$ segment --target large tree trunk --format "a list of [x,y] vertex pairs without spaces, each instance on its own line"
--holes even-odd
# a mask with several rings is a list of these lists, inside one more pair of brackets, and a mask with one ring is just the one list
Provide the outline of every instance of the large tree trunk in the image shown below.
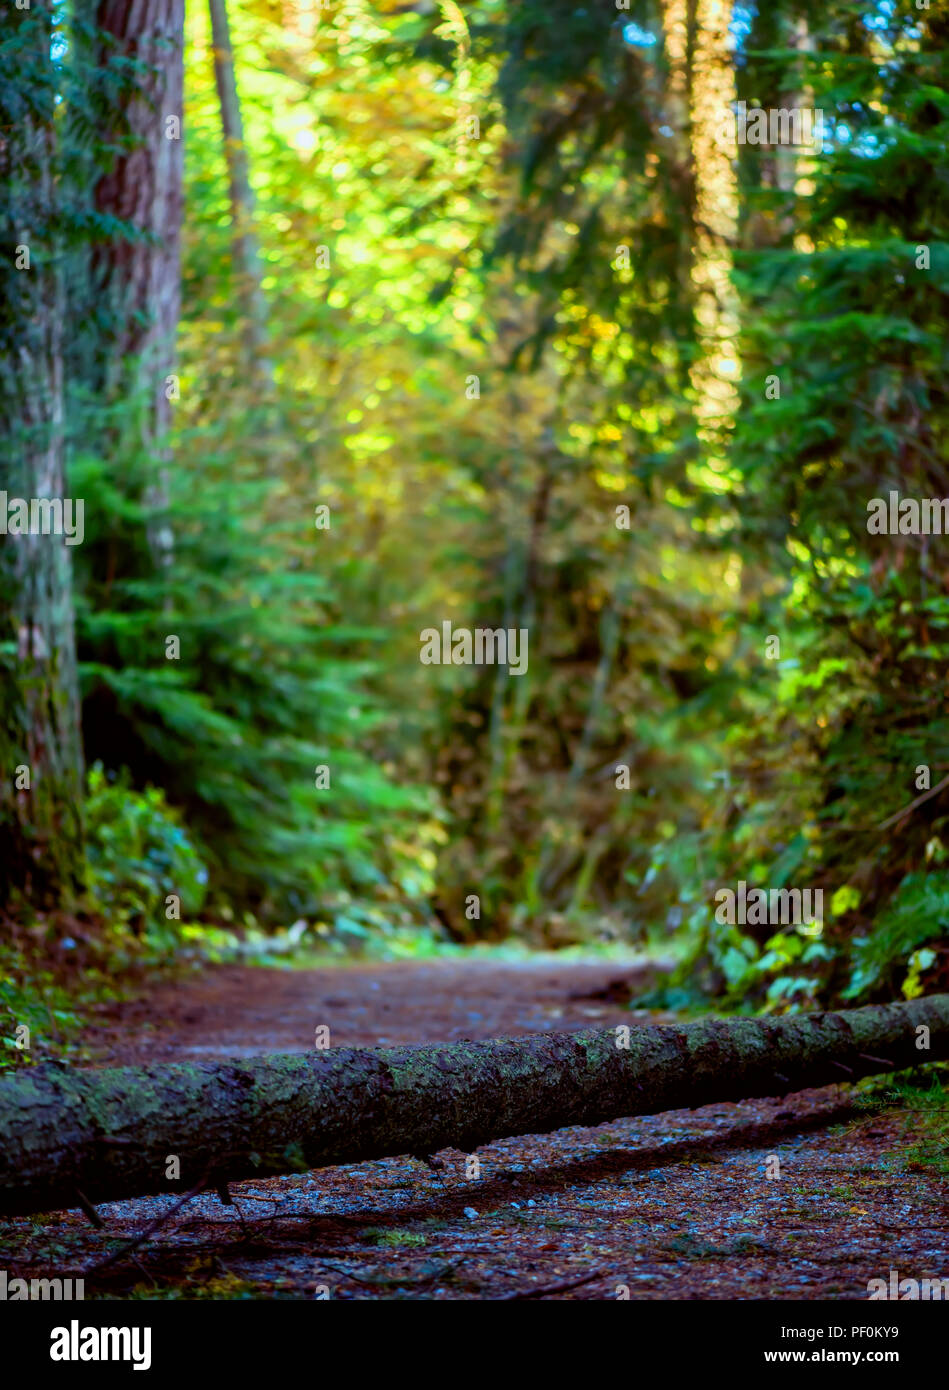
[[[132,397],[139,401],[138,439],[154,463],[143,497],[156,518],[167,505],[164,438],[172,420],[167,378],[174,374],[177,327],[181,309],[180,248],[183,207],[183,86],[184,0],[90,0],[95,3],[96,53],[100,84],[111,69],[111,84],[117,83],[122,64],[138,64],[131,79],[126,69],[118,90],[112,94],[112,140],[123,148],[110,169],[98,178],[93,195],[97,214],[119,220],[138,234],[133,238],[116,234],[95,245],[91,274],[97,295],[101,349],[98,383],[109,398]],[[158,563],[169,561],[173,541],[168,527],[153,519],[149,526],[149,546]]]
[[180,305],[180,234],[183,204],[183,46],[184,0],[98,0],[95,21],[100,33],[99,66],[131,61],[141,65],[132,84],[126,86],[115,110],[113,137],[125,146],[110,171],[99,178],[94,194],[98,213],[117,218],[142,235],[134,240],[115,236],[96,247],[94,278],[112,317],[111,336],[112,388],[132,385],[122,378],[126,359],[136,361],[137,385],[145,389],[146,417],[144,432],[149,443],[163,437],[171,418],[164,377],[172,371]]
[[[498,1138],[748,1097],[777,1095],[949,1057],[949,994],[907,1003],[775,1019],[708,1020],[682,1026],[630,1029],[627,1048],[614,1029],[433,1046],[331,1050],[223,1063],[84,1071],[47,1064],[0,1082],[0,1213],[21,1213],[102,1201],[399,1154],[428,1155],[448,1146],[468,1151]],[[165,1178],[171,1156],[181,1159],[178,1181]]]
[[[4,534],[0,535],[0,904],[24,893],[37,907],[67,904],[82,882],[81,788],[82,772],[73,617],[71,549],[64,534],[6,534],[7,509],[17,499],[60,499],[71,528],[79,521],[75,509],[67,514],[64,458],[61,239],[56,191],[55,99],[58,79],[51,59],[52,4],[37,0],[28,11],[9,7],[2,44],[5,75],[0,100],[0,238],[5,248],[0,279],[0,498]],[[83,534],[76,528],[70,540],[79,543]]]

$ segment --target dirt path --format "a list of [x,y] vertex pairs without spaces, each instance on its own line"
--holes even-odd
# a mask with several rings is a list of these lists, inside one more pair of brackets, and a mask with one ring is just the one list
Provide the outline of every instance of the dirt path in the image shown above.
[[542,956],[536,960],[499,963],[483,959],[341,965],[308,970],[222,966],[180,983],[166,984],[150,992],[148,998],[114,1009],[114,1026],[105,1025],[90,1041],[94,1056],[109,1064],[246,1056],[278,1051],[305,1052],[313,1049],[315,1027],[329,1026],[332,1046],[363,1046],[512,1036],[541,1031],[647,1021],[656,1015],[630,1013],[627,1002],[632,991],[643,988],[651,967],[647,965],[568,961]]
[[[0,1233],[0,1256],[10,1275],[86,1274],[86,1296],[488,1299],[519,1298],[632,1299],[867,1297],[867,1281],[897,1269],[902,1277],[949,1278],[949,1188],[944,1165],[919,1158],[919,1116],[904,1109],[868,1108],[840,1087],[787,1098],[728,1104],[496,1142],[473,1156],[445,1150],[435,1170],[405,1156],[233,1187],[233,1207],[206,1193],[172,1215],[175,1198],[140,1199],[100,1207],[106,1228],[96,1232],[77,1211],[10,1223]],[[481,960],[348,966],[306,971],[219,967],[120,1009],[90,1040],[96,1062],[118,1063],[246,1055],[274,1050],[310,1050],[315,1026],[329,1024],[333,1045],[419,1042],[663,1019],[630,1013],[622,998],[643,976],[637,967],[544,960],[501,964]],[[168,1221],[137,1249],[129,1246],[147,1223],[164,1214]]]

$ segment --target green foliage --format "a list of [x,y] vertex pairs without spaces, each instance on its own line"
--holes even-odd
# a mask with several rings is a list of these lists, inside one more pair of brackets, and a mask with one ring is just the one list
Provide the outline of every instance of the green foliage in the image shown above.
[[94,910],[113,922],[125,921],[139,929],[146,927],[166,929],[165,899],[170,892],[179,896],[181,912],[188,917],[199,912],[204,902],[208,873],[179,816],[168,808],[163,791],[152,786],[138,793],[130,787],[128,773],[110,779],[98,762],[89,771],[86,809],[88,888]]
[[[266,918],[313,912],[325,893],[356,883],[368,896],[404,879],[418,855],[411,829],[426,806],[422,795],[394,787],[367,750],[380,717],[364,689],[374,632],[346,621],[313,560],[313,504],[299,499],[292,520],[275,508],[277,485],[260,476],[252,447],[240,447],[206,428],[184,438],[167,476],[167,523],[175,540],[167,563],[155,559],[146,535],[157,516],[143,506],[141,484],[132,459],[119,480],[94,457],[78,457],[74,472],[93,519],[83,548],[78,632],[86,755],[130,770],[134,785],[160,784],[170,803],[181,809],[209,859],[211,905],[245,904]],[[391,830],[390,852],[380,856],[371,838],[386,826]],[[317,768],[329,768],[330,788],[318,788]],[[117,555],[121,555],[122,578],[113,579]],[[260,452],[276,447],[276,440],[264,440]],[[424,873],[414,891],[425,892]]]
[[[754,826],[746,842],[769,884],[783,880],[793,844],[795,881],[821,885],[839,909],[842,889],[858,900],[832,914],[825,960],[815,961],[792,992],[808,997],[817,979],[857,1000],[896,989],[913,949],[945,936],[942,880],[926,849],[945,825],[944,803],[935,797],[891,827],[888,817],[917,796],[919,767],[939,768],[949,746],[943,691],[949,648],[946,601],[923,539],[867,536],[867,503],[892,489],[917,498],[944,493],[947,346],[942,328],[949,282],[949,206],[944,193],[949,77],[938,17],[930,23],[897,5],[888,24],[854,27],[843,7],[821,19],[820,54],[805,69],[815,105],[834,115],[829,146],[813,167],[811,197],[780,200],[759,181],[750,153],[745,160],[748,229],[756,220],[758,246],[740,255],[737,281],[747,308],[742,409],[731,452],[741,477],[740,534],[745,553],[773,567],[776,581],[750,616],[745,648],[760,647],[766,633],[782,633],[782,655],[771,700],[743,696],[746,733],[735,742],[740,759],[762,769],[737,807]],[[738,95],[763,101],[786,54],[778,52],[783,15],[769,13],[768,52],[749,52]],[[939,988],[939,956],[916,957],[916,988]],[[778,375],[781,398],[769,400],[764,379]],[[919,266],[919,246],[928,248],[929,269]]]
[[935,1173],[943,1177],[949,1176],[949,1088],[946,1084],[945,1072],[940,1076],[933,1076],[927,1084],[900,1086],[897,1090],[903,1103],[913,1108],[913,1130],[916,1140],[907,1153],[908,1164],[917,1171]]
[[[38,1058],[45,1060],[60,1050],[63,1043],[77,1035],[81,1026],[81,1020],[76,1007],[75,992],[56,979],[49,970],[39,969],[6,943],[0,953],[0,1072],[28,1064]],[[18,1046],[17,1029],[25,1025],[29,1030],[29,1049]]]
[[949,872],[935,870],[929,873],[914,873],[906,876],[867,934],[856,935],[851,944],[852,964],[850,981],[844,992],[844,998],[859,998],[871,990],[892,996],[898,988],[911,999],[924,992],[920,983],[921,976],[932,971],[942,958],[942,969],[946,970],[945,948],[940,952],[930,947],[944,941],[949,931]]
[[885,1111],[898,1115],[902,1110],[908,1119],[904,1133],[911,1134],[916,1141],[901,1155],[910,1168],[916,1171],[944,1176],[949,1173],[949,1069],[944,1063],[928,1064],[925,1071],[916,1068],[891,1077],[866,1079],[858,1083],[854,1091],[854,1104],[859,1111]]
[[[699,429],[698,164],[690,111],[677,111],[659,6],[599,10],[560,0],[474,0],[460,16],[384,3],[324,11],[312,26],[293,5],[230,7],[263,273],[269,377],[250,356],[204,9],[189,10],[180,386],[170,438],[142,448],[140,400],[98,392],[119,328],[96,300],[87,255],[135,233],[95,211],[89,189],[121,143],[107,118],[137,74],[124,59],[89,65],[91,35],[71,8],[72,47],[60,55],[64,254],[68,259],[71,490],[86,500],[86,541],[74,557],[86,751],[93,770],[91,866],[95,899],[124,920],[149,919],[171,890],[209,920],[286,925],[302,916],[332,949],[437,942],[495,939],[642,943],[680,958],[664,998],[692,1008],[713,995],[733,1008],[783,1010],[936,988],[946,980],[943,792],[906,809],[949,763],[949,596],[935,538],[868,536],[866,502],[893,489],[923,498],[946,492],[949,77],[945,16],[903,0],[871,13],[795,0],[735,9],[733,67],[739,99],[779,107],[802,94],[826,112],[827,148],[799,169],[772,149],[742,147],[736,165],[737,246],[730,248],[740,321],[738,410],[714,443]],[[738,881],[823,888],[828,909],[823,936],[715,923],[714,890]],[[449,618],[457,625],[528,628],[529,672],[419,666],[418,631]],[[3,99],[8,124],[49,99],[48,75],[31,94],[13,82]],[[329,507],[329,529],[314,528],[315,506]],[[461,138],[477,112],[480,137]]]

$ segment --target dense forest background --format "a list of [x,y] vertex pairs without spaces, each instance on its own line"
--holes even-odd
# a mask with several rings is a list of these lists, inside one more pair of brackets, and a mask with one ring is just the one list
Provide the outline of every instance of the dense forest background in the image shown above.
[[[228,934],[291,928],[329,948],[426,950],[448,941],[643,946],[676,956],[664,1002],[782,1010],[948,989],[949,537],[867,533],[871,498],[948,496],[945,309],[949,295],[949,12],[938,0],[566,3],[219,0],[39,0],[4,12],[0,54],[0,486],[8,496],[83,499],[83,543],[5,534],[0,545],[0,857],[3,1032],[78,966],[88,980]],[[715,891],[739,883],[824,890],[821,934],[717,922]],[[443,624],[528,630],[529,670],[420,663],[419,632]],[[823,112],[822,147],[736,140],[737,103]]]

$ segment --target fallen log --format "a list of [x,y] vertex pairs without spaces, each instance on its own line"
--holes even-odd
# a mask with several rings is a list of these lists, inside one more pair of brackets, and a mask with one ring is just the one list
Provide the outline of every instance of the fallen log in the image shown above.
[[191,1188],[203,1182],[213,1190],[233,1181],[407,1153],[424,1157],[449,1146],[468,1152],[495,1139],[743,1098],[774,1096],[949,1058],[949,994],[909,1002],[782,1018],[706,1020],[678,1026],[614,1028],[432,1046],[337,1049],[236,1061],[83,1071],[56,1063],[37,1066],[0,1080],[0,1214],[13,1215]]

